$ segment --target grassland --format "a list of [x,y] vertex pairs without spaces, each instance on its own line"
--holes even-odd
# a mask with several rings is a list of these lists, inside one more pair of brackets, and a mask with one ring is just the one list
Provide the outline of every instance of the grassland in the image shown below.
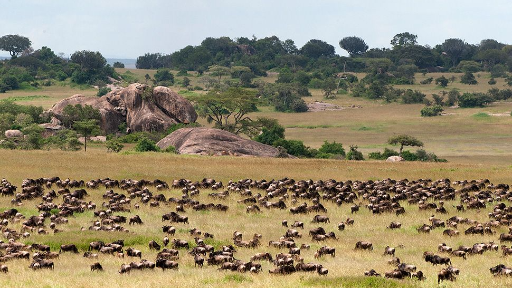
[[[493,182],[512,184],[511,118],[512,102],[495,103],[485,108],[463,109],[446,108],[447,116],[428,118],[419,117],[422,105],[389,104],[341,95],[335,100],[324,100],[319,90],[312,90],[313,96],[304,98],[308,102],[323,101],[342,106],[343,110],[302,113],[277,113],[268,107],[262,107],[253,117],[273,117],[286,127],[286,138],[302,140],[307,145],[317,148],[326,140],[343,143],[345,147],[355,144],[365,153],[384,149],[388,137],[401,132],[415,136],[425,143],[425,149],[447,159],[449,163],[387,163],[380,161],[355,162],[334,160],[270,159],[183,156],[160,153],[108,153],[102,144],[92,144],[87,152],[37,151],[20,151],[0,150],[0,175],[20,187],[22,179],[52,176],[86,180],[109,177],[115,179],[162,179],[168,182],[181,178],[196,180],[211,177],[224,182],[246,178],[271,180],[287,177],[298,179],[375,180],[389,178],[395,179],[446,178],[453,180],[488,178]],[[355,218],[355,225],[337,234],[340,240],[324,243],[337,248],[337,257],[319,260],[330,272],[326,277],[303,273],[286,276],[269,276],[267,272],[272,266],[264,262],[263,273],[256,275],[217,271],[216,267],[194,268],[192,258],[182,252],[179,271],[136,271],[128,275],[118,275],[119,266],[132,260],[101,255],[99,260],[107,271],[103,273],[90,273],[89,266],[93,261],[79,256],[64,254],[56,262],[55,271],[33,271],[27,268],[29,264],[25,259],[8,262],[10,272],[0,278],[0,287],[200,287],[489,287],[506,287],[510,280],[492,277],[487,269],[500,263],[510,266],[510,259],[502,258],[499,251],[473,256],[466,260],[452,258],[453,264],[462,271],[456,282],[437,285],[435,274],[441,269],[424,262],[420,255],[425,251],[435,251],[439,243],[444,242],[453,247],[497,240],[497,236],[461,236],[449,239],[438,228],[429,235],[419,235],[414,229],[427,221],[432,212],[418,211],[417,207],[405,205],[407,216],[383,215],[374,217],[366,208],[352,216],[348,205],[337,206],[325,203],[332,223],[325,225],[327,231],[335,231],[337,223],[349,217]],[[213,245],[229,244],[233,230],[242,231],[246,238],[254,233],[263,233],[263,243],[279,238],[286,230],[279,225],[282,219],[303,221],[309,229],[313,215],[292,216],[287,210],[265,210],[260,214],[245,214],[245,205],[236,202],[241,198],[235,195],[224,202],[231,207],[228,212],[197,212],[187,209],[191,224],[179,225],[176,237],[192,241],[186,230],[194,227],[215,234]],[[172,203],[153,210],[143,205],[139,211],[119,214],[127,216],[139,213],[145,225],[128,227],[131,233],[81,232],[79,228],[90,226],[93,219],[91,211],[71,217],[69,225],[58,226],[65,232],[55,235],[34,235],[24,241],[49,243],[54,249],[62,243],[76,243],[82,248],[90,241],[100,239],[107,241],[123,238],[135,248],[143,251],[143,258],[154,260],[156,253],[148,250],[146,243],[153,238],[161,243],[162,236],[160,216],[165,212],[173,211],[175,207]],[[395,246],[404,245],[396,254],[405,262],[417,265],[428,277],[425,282],[363,278],[363,271],[372,268],[381,273],[392,270],[382,253],[386,245]],[[94,97],[95,89],[82,90],[66,86],[52,86],[34,90],[14,91],[0,95],[0,99],[10,98],[20,104],[40,105],[47,108],[60,99],[79,93]],[[447,202],[448,213],[443,219],[456,215],[480,221],[488,221],[487,215],[493,204],[489,204],[487,209],[457,213],[452,206],[456,202]],[[449,87],[465,91],[485,92],[492,87],[487,84],[488,75],[482,72],[475,87],[452,82]],[[241,248],[236,257],[246,261],[256,252],[269,251],[274,254],[281,251],[274,248],[261,247],[255,250]],[[17,208],[26,216],[36,215],[38,200],[25,202]],[[358,240],[373,241],[375,248],[374,252],[357,252],[352,249]],[[429,94],[443,90],[435,85],[418,85],[400,87],[417,89]],[[101,206],[104,189],[90,191],[89,199]],[[315,262],[313,252],[323,244],[312,243],[312,250],[302,253],[307,262]],[[403,228],[396,231],[385,230],[390,221],[402,221]],[[1,197],[0,212],[11,207],[10,198]],[[198,199],[202,202],[221,202],[207,198],[208,190],[202,190]],[[164,191],[167,198],[182,195],[178,190]],[[417,75],[417,83],[425,77],[438,77],[438,74]],[[150,71],[133,70],[137,77],[142,77]],[[497,88],[505,88],[502,80],[498,79]],[[311,242],[306,236],[298,243]],[[275,81],[274,74],[264,81]],[[191,76],[193,83],[198,83],[198,78]],[[19,229],[19,223],[8,226]],[[507,230],[501,226],[497,234]],[[350,108],[353,104],[363,108]]]
[[[176,287],[222,287],[228,285],[236,287],[438,287],[435,277],[440,268],[423,261],[421,254],[425,251],[435,251],[438,244],[444,242],[454,247],[482,242],[497,241],[497,236],[462,236],[449,238],[441,234],[442,229],[435,230],[430,235],[418,234],[415,228],[428,221],[431,211],[419,211],[417,207],[403,204],[407,211],[406,217],[389,214],[373,216],[366,208],[351,216],[349,204],[338,207],[331,203],[325,203],[332,223],[323,225],[328,231],[335,231],[340,240],[323,243],[312,242],[306,235],[297,242],[313,244],[311,250],[301,253],[306,262],[319,262],[329,269],[329,276],[299,273],[288,276],[269,276],[267,270],[273,267],[268,263],[262,263],[264,272],[256,275],[217,271],[217,267],[194,268],[192,257],[181,251],[179,271],[135,271],[128,275],[117,274],[120,264],[137,260],[103,255],[97,260],[88,260],[78,255],[63,254],[56,262],[55,271],[30,271],[27,260],[16,260],[6,263],[11,271],[0,279],[1,287],[90,287],[94,285],[112,287],[163,287],[170,284]],[[443,163],[406,163],[358,162],[323,160],[258,159],[252,158],[180,156],[159,153],[123,154],[108,153],[98,148],[83,152],[64,153],[56,151],[0,151],[0,175],[19,185],[23,178],[47,176],[85,180],[108,177],[115,179],[162,179],[169,182],[184,177],[193,180],[211,177],[224,182],[246,178],[271,180],[286,177],[298,179],[334,179],[344,181],[348,179],[410,179],[429,178],[436,179],[448,177],[453,180],[488,178],[495,183],[510,183],[511,166]],[[265,210],[260,214],[245,214],[245,205],[236,201],[243,198],[234,194],[224,201],[207,198],[208,190],[202,190],[197,200],[204,203],[223,203],[230,206],[229,212],[197,212],[187,208],[190,224],[175,225],[178,232],[175,237],[193,242],[187,230],[195,227],[215,235],[215,239],[209,243],[219,246],[231,243],[231,233],[236,230],[241,231],[246,238],[254,233],[263,233],[262,243],[278,239],[286,229],[280,225],[282,219],[303,221],[306,225],[305,233],[319,224],[310,224],[313,214],[293,216],[286,210]],[[54,235],[35,235],[23,241],[45,243],[56,249],[63,243],[76,243],[81,250],[91,241],[101,239],[108,241],[123,239],[133,247],[143,251],[143,258],[154,260],[156,253],[147,249],[147,241],[154,239],[161,243],[162,236],[160,215],[175,209],[174,204],[166,204],[156,209],[144,205],[131,213],[115,213],[127,216],[138,214],[146,224],[139,226],[126,226],[131,233],[80,231],[80,227],[89,227],[94,219],[91,211],[71,217],[69,225],[58,225],[64,232]],[[462,271],[456,283],[441,283],[441,287],[502,287],[508,283],[506,279],[493,277],[487,269],[499,263],[509,264],[509,259],[502,258],[500,252],[488,252],[483,255],[470,256],[467,260],[452,257],[453,264]],[[380,272],[391,271],[393,267],[385,262],[390,258],[382,255],[385,245],[405,247],[397,250],[397,256],[405,262],[414,264],[428,276],[426,282],[362,278],[363,271],[372,268]],[[491,203],[486,210],[457,213],[453,207],[457,202],[447,202],[448,215],[437,215],[443,219],[456,215],[479,221],[488,221],[487,213],[493,208]],[[268,251],[274,254],[284,250],[264,246],[255,249],[241,248],[235,257],[246,261],[257,252]],[[337,248],[337,255],[333,258],[313,259],[313,252],[324,244]],[[25,201],[18,209],[26,216],[37,215],[35,207],[41,200]],[[375,247],[373,252],[353,251],[354,243],[360,240],[372,241]],[[94,202],[101,206],[104,189],[88,190],[91,195],[85,200]],[[355,219],[355,225],[339,233],[336,225],[348,217]],[[91,273],[88,266],[98,260],[106,271],[102,273]],[[404,228],[392,231],[385,228],[392,221],[401,221]],[[0,211],[12,206],[9,198],[4,197],[0,199]],[[178,190],[163,191],[167,198],[182,195]],[[19,224],[9,224],[11,228],[19,229]],[[507,230],[503,227],[497,230],[498,234]]]

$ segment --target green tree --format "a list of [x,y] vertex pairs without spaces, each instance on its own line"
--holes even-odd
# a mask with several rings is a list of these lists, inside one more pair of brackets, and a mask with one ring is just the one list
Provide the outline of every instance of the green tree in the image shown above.
[[390,43],[394,48],[411,46],[417,44],[417,35],[412,34],[408,32],[404,32],[402,33],[396,34],[393,38]]
[[465,74],[461,76],[461,83],[470,85],[474,85],[478,84],[478,83],[474,75],[470,72],[466,72]]
[[93,119],[96,120],[101,120],[101,115],[98,109],[93,108],[91,105],[85,105],[83,107],[80,103],[75,105],[69,105],[64,107],[61,120],[64,126],[70,128],[72,127],[74,122],[77,121],[89,120]]
[[73,124],[73,129],[83,136],[84,138],[84,150],[86,153],[87,145],[87,141],[90,136],[95,135],[100,133],[100,128],[96,119],[88,119],[90,120],[75,121]]
[[353,57],[358,56],[363,54],[367,51],[369,47],[368,46],[363,39],[355,36],[349,36],[351,37],[346,37],[340,40],[339,44],[341,48],[347,51],[351,57]]
[[399,156],[402,156],[403,148],[405,146],[414,146],[421,147],[424,145],[421,141],[414,137],[409,135],[401,134],[403,135],[399,135],[389,138],[388,140],[388,144],[393,145],[400,145]]
[[451,59],[451,63],[453,67],[457,66],[457,65],[461,59],[467,47],[467,43],[460,39],[454,38],[449,38],[451,39],[447,39],[442,43],[441,47],[444,53]]
[[208,72],[209,71],[211,76],[218,77],[218,79],[219,83],[220,83],[222,76],[230,75],[230,68],[217,65],[213,65],[208,68]]
[[335,54],[335,47],[321,40],[313,39],[311,40],[310,40],[300,49],[300,53],[305,56],[310,58],[317,59],[321,57],[333,57]]
[[345,151],[341,143],[336,143],[336,141],[334,141],[331,143],[327,141],[324,141],[324,143],[318,150],[319,152],[327,154],[340,155],[344,157],[345,155]]
[[347,153],[346,158],[348,160],[353,160],[360,161],[364,160],[364,158],[363,154],[359,151],[357,150],[358,146],[354,145],[351,145],[350,148],[349,152]]
[[189,86],[190,86],[191,82],[191,81],[188,77],[184,77],[182,83],[182,87],[186,87],[185,88]]
[[156,152],[160,151],[160,148],[156,145],[154,141],[151,140],[146,137],[142,137],[137,143],[134,149],[135,149],[136,152],[147,152],[151,151]]
[[17,57],[17,55],[27,49],[31,46],[31,41],[26,37],[18,35],[7,35],[0,37],[0,50],[7,51],[8,51],[11,57],[13,58]]
[[258,102],[254,92],[242,88],[230,87],[226,91],[212,90],[206,94],[190,98],[195,102],[195,105],[199,115],[199,116],[204,117],[210,123],[214,123],[215,128],[225,130],[237,134],[242,132],[253,121],[247,114],[257,110],[256,105]]
[[445,86],[446,88],[449,82],[449,81],[446,77],[445,78],[443,74],[442,76],[435,79],[436,86],[437,85],[438,85],[444,88]]
[[168,86],[172,86],[174,83],[174,76],[170,71],[169,69],[165,68],[160,68],[162,69],[158,69],[154,76],[154,80],[156,85]]
[[323,81],[322,90],[324,92],[324,96],[326,99],[335,98],[336,96],[336,91],[337,85],[333,77],[329,77]]
[[125,68],[125,64],[121,62],[117,61],[113,63],[113,67],[116,68]]

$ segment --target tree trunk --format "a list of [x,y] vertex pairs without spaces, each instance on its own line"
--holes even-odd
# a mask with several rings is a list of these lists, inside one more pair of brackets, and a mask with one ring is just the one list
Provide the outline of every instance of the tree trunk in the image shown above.
[[401,145],[399,153],[399,157],[402,157],[402,153],[404,145]]

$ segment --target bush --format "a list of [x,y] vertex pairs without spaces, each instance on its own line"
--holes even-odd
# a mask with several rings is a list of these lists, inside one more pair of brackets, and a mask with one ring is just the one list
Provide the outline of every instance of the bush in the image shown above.
[[447,87],[447,86],[449,82],[449,81],[446,77],[445,78],[443,74],[442,76],[435,79],[435,84],[440,86],[443,87]]
[[125,68],[125,67],[124,63],[122,63],[117,61],[113,63],[113,68]]
[[398,152],[391,149],[385,148],[383,153],[379,152],[372,152],[368,154],[369,159],[381,160],[385,160],[390,157],[393,156],[398,156],[399,154]]
[[464,93],[463,95],[459,96],[458,102],[460,107],[463,108],[484,107],[487,104],[493,101],[493,99],[486,94],[482,93]]
[[355,146],[350,146],[350,151],[347,153],[346,158],[348,160],[355,160],[359,161],[364,160],[363,154],[359,151],[356,149],[359,147]]
[[310,148],[304,145],[302,141],[296,140],[286,140],[281,138],[281,139],[276,140],[273,144],[274,147],[279,147],[279,146],[285,149],[286,149],[287,153],[294,156],[300,157],[304,157],[308,158],[312,157],[312,152]]
[[134,149],[137,152],[147,152],[152,151],[156,152],[160,151],[160,147],[156,146],[155,142],[149,139],[144,137],[138,141]]
[[278,124],[269,128],[265,127],[262,128],[262,132],[253,139],[256,141],[265,144],[269,145],[273,145],[276,141],[280,139],[284,139],[284,135],[285,129],[284,127]]
[[420,84],[431,84],[433,81],[433,77],[430,77],[425,79],[421,81],[420,80]]
[[425,99],[426,95],[416,90],[407,89],[401,96],[401,99],[404,104],[410,104],[419,103],[423,103],[424,99]]
[[327,141],[324,141],[324,144],[317,150],[321,153],[323,153],[329,155],[340,155],[344,157],[345,155],[345,151],[341,143],[336,143],[336,141],[334,141],[331,143]]
[[494,79],[496,78],[491,78],[488,82],[489,85],[494,85],[498,82]]
[[462,77],[461,75],[461,83],[470,85],[474,85],[478,84],[477,80],[476,80],[474,75],[470,72],[466,72]]
[[432,106],[424,107],[421,111],[421,116],[424,117],[428,117],[439,116],[443,112],[443,108],[439,105],[436,105]]
[[172,86],[174,83],[174,76],[170,71],[169,69],[158,69],[154,76],[156,86],[157,85],[168,86]]
[[101,87],[97,93],[97,96],[101,97],[101,96],[105,95],[110,92],[111,92],[111,88],[106,87],[102,87],[102,89]]
[[173,154],[177,154],[176,148],[174,146],[171,146],[167,147],[164,151],[164,152]]
[[106,144],[107,151],[110,151],[118,153],[119,152],[124,148],[124,145],[120,143],[121,142],[117,139],[111,139],[107,141]]

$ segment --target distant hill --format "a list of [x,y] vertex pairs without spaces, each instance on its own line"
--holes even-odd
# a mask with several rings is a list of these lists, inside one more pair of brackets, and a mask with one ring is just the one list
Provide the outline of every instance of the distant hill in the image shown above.
[[110,64],[111,66],[115,63],[113,62],[120,62],[124,64],[125,66],[125,68],[135,69],[136,67],[136,59],[122,59],[110,58],[106,58],[107,62],[107,64]]

